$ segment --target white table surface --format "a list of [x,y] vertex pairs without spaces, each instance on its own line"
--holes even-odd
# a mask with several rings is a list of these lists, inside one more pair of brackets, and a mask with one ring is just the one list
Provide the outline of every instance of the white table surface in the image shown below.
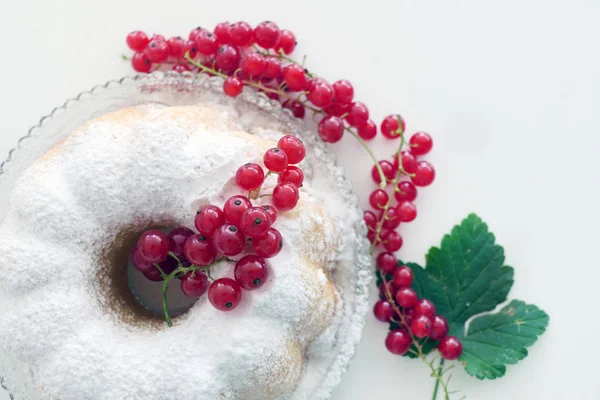
[[[600,395],[597,367],[599,321],[595,301],[600,277],[597,248],[599,213],[600,132],[597,114],[600,108],[600,59],[598,50],[600,3],[592,1],[455,0],[353,1],[175,1],[95,1],[1,0],[0,25],[3,82],[0,91],[0,157],[4,157],[26,130],[54,107],[85,89],[132,72],[119,57],[125,50],[124,35],[135,28],[182,36],[196,25],[211,27],[221,20],[258,22],[266,18],[294,31],[300,41],[296,55],[308,54],[308,67],[328,79],[348,78],[354,83],[357,97],[367,103],[377,119],[397,110],[407,118],[409,131],[426,130],[434,134],[435,146],[430,158],[437,168],[437,182],[418,196],[418,220],[401,228],[405,241],[401,257],[422,262],[424,252],[470,212],[477,212],[487,221],[506,251],[508,264],[515,267],[516,281],[510,296],[540,305],[552,316],[549,330],[530,351],[530,355],[499,380],[480,382],[459,370],[452,384],[470,399],[599,399]],[[423,363],[389,355],[382,344],[387,329],[370,315],[357,354],[333,398],[337,400],[396,399],[431,399],[432,382]],[[369,161],[349,137],[334,147],[364,201],[373,186],[368,179]],[[383,140],[375,142],[379,154],[386,157],[391,151]]]

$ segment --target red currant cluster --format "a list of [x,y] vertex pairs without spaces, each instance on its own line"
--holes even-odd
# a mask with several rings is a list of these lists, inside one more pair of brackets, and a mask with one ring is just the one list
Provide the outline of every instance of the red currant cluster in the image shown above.
[[[411,287],[413,280],[413,272],[408,266],[398,266],[398,261],[392,253],[383,252],[377,258],[376,264],[382,278],[382,282],[379,287],[380,299],[375,305],[373,311],[375,316],[379,321],[388,323],[392,322],[397,326],[388,333],[385,342],[387,348],[391,353],[401,355],[406,354],[413,345],[419,345],[419,339],[429,338],[438,342],[437,347],[443,357],[448,360],[454,360],[461,356],[462,350],[462,344],[459,339],[453,336],[447,336],[449,328],[447,320],[442,315],[436,315],[435,305],[428,299],[419,299],[417,293]],[[389,281],[386,276],[392,276]]]
[[[266,150],[263,161],[267,174],[259,164],[247,163],[238,168],[235,177],[236,185],[249,195],[235,195],[226,200],[222,209],[214,205],[205,205],[198,211],[194,223],[198,234],[185,227],[177,227],[166,234],[159,230],[150,230],[141,234],[137,243],[131,250],[131,264],[152,281],[163,281],[163,304],[167,322],[171,324],[166,305],[166,290],[168,282],[173,278],[180,278],[182,292],[189,297],[199,297],[208,291],[209,302],[220,311],[230,311],[238,306],[242,298],[242,289],[251,290],[261,287],[268,280],[269,268],[265,259],[275,257],[283,247],[282,235],[273,226],[277,218],[277,212],[292,210],[299,201],[299,190],[304,178],[302,170],[295,165],[304,159],[306,150],[302,142],[294,136],[288,134],[279,140],[278,147]],[[224,278],[213,280],[210,274],[211,267],[221,261],[235,262],[234,279]],[[264,181],[271,174],[278,174],[277,184],[271,193],[260,193]],[[272,205],[253,206],[252,199],[271,196]],[[229,259],[243,253],[243,257],[236,261]]]

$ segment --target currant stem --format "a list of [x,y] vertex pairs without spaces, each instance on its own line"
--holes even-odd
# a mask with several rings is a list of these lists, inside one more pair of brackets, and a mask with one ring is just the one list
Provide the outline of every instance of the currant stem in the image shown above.
[[[437,400],[437,396],[439,387],[440,381],[436,379],[436,380],[433,393],[432,400]],[[441,375],[444,362],[445,361],[444,358],[441,358],[437,371],[438,375]]]
[[358,141],[364,149],[365,149],[372,159],[377,169],[380,176],[381,181],[380,186],[382,189],[385,188],[387,180],[379,163],[377,159],[374,154],[364,140],[355,133],[350,128],[346,127],[344,129]]

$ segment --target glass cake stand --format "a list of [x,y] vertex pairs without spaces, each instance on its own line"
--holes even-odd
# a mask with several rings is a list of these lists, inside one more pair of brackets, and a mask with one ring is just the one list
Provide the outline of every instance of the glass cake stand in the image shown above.
[[[187,105],[209,100],[255,110],[258,117],[300,137],[304,141],[308,154],[312,153],[319,169],[325,169],[333,178],[333,189],[340,194],[348,208],[356,210],[362,216],[358,200],[343,172],[318,136],[275,101],[268,99],[264,94],[247,89],[235,100],[222,94],[222,79],[201,74],[185,73],[181,74],[170,71],[127,77],[98,86],[69,100],[46,116],[21,139],[0,166],[0,223],[5,219],[8,208],[9,196],[17,179],[25,168],[44,154],[57,143],[85,122],[115,110],[140,104],[157,103],[168,105]],[[344,302],[343,313],[335,337],[334,350],[326,368],[320,368],[318,373],[311,372],[310,388],[304,387],[301,396],[294,394],[290,398],[294,400],[317,400],[329,398],[334,387],[338,384],[350,361],[360,340],[367,312],[372,263],[364,224],[361,218],[353,223],[351,232],[344,233],[354,244],[352,265],[335,270],[334,280]],[[0,373],[7,371],[0,381],[2,387],[12,393],[10,399],[19,400],[30,399],[37,400],[34,388],[28,388],[26,381],[30,371],[22,366],[2,365],[3,358],[0,353]]]

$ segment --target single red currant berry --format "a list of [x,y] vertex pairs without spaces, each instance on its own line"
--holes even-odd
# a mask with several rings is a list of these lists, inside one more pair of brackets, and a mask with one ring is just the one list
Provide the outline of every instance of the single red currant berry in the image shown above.
[[155,263],[163,262],[167,257],[170,247],[170,240],[166,234],[158,230],[149,230],[143,233],[140,237],[137,244],[139,253],[145,260]]
[[386,298],[387,300],[388,291],[389,289],[389,294],[393,297],[396,290],[395,285],[394,287],[393,282],[389,281],[386,284],[386,281],[384,281],[380,284],[379,288],[380,298],[385,300]]
[[426,316],[430,318],[432,318],[435,316],[436,310],[434,305],[430,300],[426,299],[420,299],[417,303],[414,308],[417,314]]
[[394,195],[396,200],[400,203],[406,201],[411,202],[415,200],[417,196],[417,190],[414,184],[408,181],[403,181],[399,183]]
[[244,246],[246,238],[240,229],[239,229],[234,225],[228,224],[224,224],[214,232],[213,239],[215,248],[221,253],[226,256],[234,256],[239,254],[242,250]]
[[275,47],[277,54],[282,52],[287,55],[291,54],[294,50],[297,44],[295,36],[291,31],[285,29],[280,31],[280,37],[278,42]]
[[335,81],[333,85],[335,101],[336,104],[344,105],[348,105],[352,102],[354,94],[354,90],[352,84],[347,80],[342,79],[342,80]]
[[242,296],[241,288],[236,281],[230,278],[221,278],[216,280],[209,286],[208,295],[209,300],[213,307],[221,311],[230,311],[236,308],[240,303]]
[[197,298],[195,297],[200,297],[205,294],[208,289],[209,285],[209,281],[207,276],[205,272],[197,271],[193,271],[188,273],[182,278],[181,283],[181,289],[184,294],[188,297]]
[[453,336],[447,336],[440,340],[438,345],[438,349],[444,359],[449,360],[455,360],[459,358],[462,354],[463,348],[461,341],[457,338]]
[[219,207],[212,205],[205,205],[200,209],[195,218],[195,226],[198,232],[207,236],[212,236],[216,230],[218,228],[225,223],[225,218],[224,213]]
[[376,229],[376,226],[378,222],[378,219],[374,213],[370,211],[364,211],[364,221],[370,231]]
[[386,347],[392,354],[399,355],[403,355],[407,353],[411,346],[412,342],[409,333],[403,328],[390,331],[387,336],[385,342]]
[[223,84],[223,90],[225,94],[231,97],[236,97],[242,93],[244,85],[241,79],[235,76],[231,76],[226,78]]
[[265,57],[257,53],[250,53],[243,58],[242,58],[240,66],[241,69],[250,76],[257,78],[265,72],[266,66]]
[[272,200],[274,205],[278,210],[282,211],[286,211],[290,210],[294,208],[298,202],[299,198],[299,192],[297,186],[289,182],[285,182],[277,185],[273,191]]
[[179,36],[175,36],[177,37],[172,37],[168,39],[167,43],[169,48],[169,52],[171,56],[176,57],[180,57],[182,52],[182,50],[185,44],[185,40],[181,37]]
[[172,70],[178,72],[178,73],[182,73],[187,72],[192,70],[186,65],[184,64],[177,64],[172,67]]
[[231,43],[235,46],[244,47],[250,45],[253,40],[253,31],[250,25],[247,22],[241,21],[232,24],[229,30],[230,37]]
[[304,145],[300,139],[292,135],[286,135],[279,139],[277,147],[285,152],[288,158],[288,164],[297,164],[301,162],[304,158],[306,153],[306,149]]
[[267,282],[269,274],[269,269],[265,260],[259,256],[253,255],[247,255],[242,258],[236,263],[234,271],[235,281],[243,288],[249,290],[257,289],[262,286]]
[[304,118],[305,114],[305,107],[299,102],[295,100],[287,100],[282,104],[283,108],[285,108],[289,109],[296,118]]
[[148,279],[152,281],[157,282],[163,281],[163,279],[162,275],[158,269],[153,265],[151,266],[153,267],[146,271],[143,271],[144,276]]
[[358,102],[354,102],[350,104],[348,111],[348,115],[346,116],[346,120],[348,124],[354,127],[359,127],[363,125],[368,121],[369,117],[369,111],[367,107],[364,103]]
[[285,152],[278,148],[273,148],[266,151],[263,160],[266,168],[270,171],[275,172],[281,172],[285,170],[288,164],[288,160],[287,156]]
[[397,206],[398,212],[399,217],[402,222],[410,222],[412,221],[416,218],[417,214],[416,206],[413,203],[409,202],[402,202]]
[[185,258],[192,263],[199,266],[206,266],[211,264],[214,260],[217,254],[217,252],[211,239],[201,234],[197,234],[187,238],[184,249]]
[[382,210],[387,204],[389,200],[389,196],[388,195],[384,190],[380,189],[375,189],[371,194],[369,198],[369,202],[372,207],[377,210]]
[[334,91],[333,86],[324,80],[320,78],[314,78],[309,81],[307,96],[308,100],[312,102],[316,107],[324,108],[328,106],[332,103],[334,96]]
[[375,314],[376,319],[382,322],[389,322],[393,316],[394,312],[392,305],[388,302],[384,300],[379,300],[374,306],[373,310],[374,316]]
[[282,73],[282,69],[280,61],[275,57],[266,57],[264,61],[265,61],[265,66],[263,74],[265,78],[273,79],[278,78]]
[[401,221],[398,214],[398,208],[396,207],[390,207],[385,213],[384,215],[383,212],[381,218],[384,218],[384,221],[382,225],[384,229],[395,229],[400,225]]
[[257,44],[262,47],[266,49],[270,49],[275,47],[279,41],[280,37],[280,31],[278,26],[274,23],[270,21],[264,21],[257,25],[254,31],[254,37]]
[[381,235],[382,242],[383,246],[387,251],[394,252],[399,250],[402,246],[403,240],[399,233],[393,230],[388,230]]
[[276,221],[277,217],[277,212],[275,208],[269,205],[264,205],[262,206],[261,206],[267,213],[272,224]]
[[431,331],[431,320],[428,316],[420,315],[413,320],[410,325],[410,328],[413,334],[418,338],[424,338],[430,335]]
[[241,224],[241,219],[246,210],[252,207],[250,200],[246,197],[241,195],[237,195],[229,198],[225,203],[223,208],[225,219],[228,223],[238,226]]
[[237,170],[236,175],[236,182],[238,186],[245,190],[250,191],[254,190],[260,187],[264,180],[264,172],[261,166],[255,163],[247,163],[242,166]]
[[128,34],[126,38],[126,42],[129,48],[134,51],[138,52],[144,50],[144,49],[150,41],[147,35],[143,32],[138,30],[139,31],[134,31]]
[[269,215],[263,208],[259,207],[251,207],[243,214],[241,220],[240,227],[245,235],[253,238],[258,237],[264,236],[272,224]]
[[404,133],[405,127],[405,122],[399,114],[391,114],[384,118],[381,124],[381,131],[384,137],[390,139],[394,139],[400,137]]
[[394,273],[393,281],[395,286],[399,288],[410,287],[413,281],[413,272],[409,267],[405,266],[399,266]]
[[204,31],[196,35],[195,39],[196,47],[199,53],[207,56],[215,54],[219,46],[217,43],[217,39],[216,35],[211,32]]
[[416,165],[414,175],[411,179],[413,183],[417,186],[421,186],[421,187],[430,185],[434,181],[435,177],[435,170],[433,166],[429,162],[425,161],[419,161]]
[[368,239],[370,243],[374,243],[376,236],[375,231],[369,231],[367,235],[367,239]]
[[358,128],[358,136],[365,140],[370,140],[374,138],[376,136],[377,132],[377,127],[375,123],[371,120],[369,119],[366,123]]
[[214,29],[214,33],[217,37],[217,41],[218,45],[231,44],[230,32],[230,24],[227,22],[223,22],[218,24],[217,24],[215,28]]
[[432,319],[432,327],[430,337],[435,340],[440,340],[446,336],[449,330],[449,326],[447,320],[443,316],[437,315]]
[[207,30],[199,26],[190,31],[188,38],[191,41],[195,42],[196,39],[199,34],[206,31]]
[[401,307],[406,308],[410,308],[415,306],[418,300],[416,292],[412,289],[408,287],[400,288],[396,293],[395,297],[396,301]]
[[166,38],[162,35],[160,34],[156,34],[156,33],[151,36],[150,41],[153,40],[160,40],[166,42]]
[[[415,172],[417,163],[416,157],[409,151],[402,151],[401,153],[402,165],[402,169],[406,172],[411,174]],[[394,156],[393,165],[395,170],[398,170],[399,165],[398,164],[398,155]]]
[[234,72],[238,67],[240,62],[240,57],[239,53],[237,49],[229,45],[222,45],[217,51],[215,58],[215,69],[221,71],[226,74],[230,74]]
[[184,256],[184,249],[185,243],[189,237],[193,236],[195,234],[192,230],[185,227],[179,227],[174,229],[169,232],[168,236],[170,240],[170,250],[176,257],[181,258]]
[[382,272],[386,274],[390,274],[394,272],[394,271],[398,265],[398,261],[396,257],[393,253],[389,252],[382,252],[377,256],[376,263],[377,268]]
[[271,258],[277,255],[281,250],[283,246],[283,242],[282,237],[280,233],[277,229],[270,228],[265,236],[258,238],[252,239],[252,246],[256,254],[261,257],[266,258]]
[[145,273],[145,272],[149,271],[153,268],[155,268],[154,263],[143,258],[139,253],[138,247],[136,243],[136,245],[132,246],[130,250],[130,261],[133,266],[138,270]]
[[166,275],[170,275],[179,265],[179,263],[172,257],[167,257],[167,259],[159,264],[159,265],[162,270]]
[[191,59],[193,59],[197,56],[198,52],[196,45],[194,41],[190,40],[186,41],[181,51],[181,57],[185,59],[187,53]]
[[283,77],[286,84],[290,91],[294,92],[299,91],[303,91],[307,89],[308,85],[308,79],[304,69],[300,66],[296,64],[288,64],[283,70]]
[[404,310],[405,318],[406,322],[410,327],[410,325],[414,319],[416,319],[419,315],[415,312],[414,308],[409,308]]
[[319,122],[318,127],[318,131],[319,135],[324,142],[335,143],[339,141],[342,138],[344,130],[344,124],[341,118],[333,116],[326,116]]
[[[389,181],[393,180],[396,174],[397,170],[393,170],[393,164],[386,160],[382,160],[378,162],[385,177]],[[377,184],[381,183],[381,176],[378,168],[374,165],[371,172],[371,175],[373,179]]]
[[296,166],[289,166],[279,174],[278,179],[279,184],[287,182],[294,184],[295,186],[299,188],[303,185],[304,175],[301,169]]
[[348,105],[341,105],[334,102],[327,107],[322,110],[328,115],[337,116],[335,117],[340,117],[345,114],[347,114],[349,107]]
[[148,73],[151,69],[153,64],[145,53],[141,52],[137,52],[132,56],[131,62],[133,69],[138,72],[144,73]]
[[411,152],[417,156],[427,154],[432,148],[433,144],[432,137],[428,133],[424,132],[417,132],[410,137],[409,143],[411,147]]
[[162,62],[166,60],[170,54],[170,50],[168,45],[166,41],[154,39],[149,42],[145,50],[145,52],[149,59],[153,62]]

